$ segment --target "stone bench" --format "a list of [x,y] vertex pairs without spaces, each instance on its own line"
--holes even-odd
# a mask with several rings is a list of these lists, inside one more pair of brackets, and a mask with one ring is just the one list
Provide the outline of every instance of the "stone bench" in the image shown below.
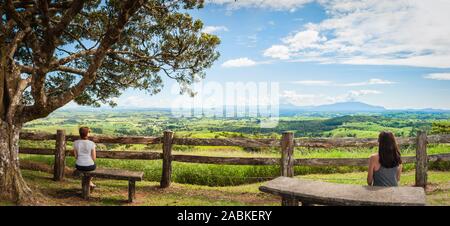
[[75,174],[82,176],[82,191],[84,199],[89,199],[90,193],[91,192],[90,185],[91,178],[93,177],[109,179],[120,180],[128,180],[128,202],[133,202],[135,198],[135,181],[141,181],[145,172],[127,171],[128,170],[113,169],[95,169],[97,170],[87,172],[81,171],[76,171]]
[[319,181],[285,177],[279,177],[270,181],[259,187],[260,191],[280,196],[283,198],[282,205],[293,205],[298,206],[300,201],[302,205],[320,204],[318,205],[339,205],[362,206],[374,205],[381,206],[422,206],[426,204],[424,188],[418,187],[387,187],[367,186],[331,183]]

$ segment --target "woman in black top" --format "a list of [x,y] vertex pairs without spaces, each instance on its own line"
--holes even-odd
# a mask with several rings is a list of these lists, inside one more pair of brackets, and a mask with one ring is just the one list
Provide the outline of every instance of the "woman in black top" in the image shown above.
[[369,162],[367,181],[368,185],[375,186],[398,186],[398,181],[400,181],[400,177],[402,170],[402,162],[401,157],[398,146],[396,142],[395,137],[391,132],[380,132],[378,140],[379,144],[378,153],[370,155]]

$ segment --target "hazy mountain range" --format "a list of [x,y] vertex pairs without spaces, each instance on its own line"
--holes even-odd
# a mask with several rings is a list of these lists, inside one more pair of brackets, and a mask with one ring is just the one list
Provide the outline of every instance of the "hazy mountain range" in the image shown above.
[[290,111],[288,112],[296,111],[300,112],[304,111],[313,112],[374,112],[393,111],[397,111],[420,112],[450,112],[450,110],[442,109],[425,108],[423,109],[386,109],[385,107],[372,105],[361,102],[351,101],[353,102],[342,102],[331,104],[322,105],[316,106],[297,106],[290,104],[286,104],[280,105],[280,112]]
[[281,105],[280,108],[282,110],[296,110],[300,111],[329,112],[376,112],[383,111],[387,110],[384,107],[371,105],[365,103],[359,102],[342,102],[338,103],[330,104],[315,106],[297,106],[289,104]]
[[[322,105],[314,106],[298,106],[290,104],[282,104],[278,107],[281,114],[290,114],[298,112],[334,112],[351,113],[355,113],[362,112],[360,113],[370,112],[375,113],[388,111],[391,112],[393,111],[398,112],[417,112],[440,113],[450,113],[450,110],[442,109],[425,108],[423,109],[387,109],[382,106],[377,106],[355,101],[348,102],[342,102],[331,104]],[[94,108],[79,106],[71,106],[62,110],[67,111],[75,111],[79,110],[83,111],[87,110],[88,111],[110,110],[114,111],[117,110],[119,111],[123,110],[127,111],[132,110],[142,111],[149,110],[157,110],[170,111],[170,108],[147,108],[125,107],[118,107],[112,108],[108,107]],[[228,107],[224,106],[224,109],[231,109]]]

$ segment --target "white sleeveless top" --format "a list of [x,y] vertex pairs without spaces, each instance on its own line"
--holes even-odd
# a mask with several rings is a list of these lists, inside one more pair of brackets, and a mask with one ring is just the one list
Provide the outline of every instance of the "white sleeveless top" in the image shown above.
[[89,166],[94,165],[94,162],[91,156],[92,150],[96,147],[95,143],[89,140],[78,140],[74,141],[74,148],[77,152],[78,158],[77,156],[76,165],[81,166]]

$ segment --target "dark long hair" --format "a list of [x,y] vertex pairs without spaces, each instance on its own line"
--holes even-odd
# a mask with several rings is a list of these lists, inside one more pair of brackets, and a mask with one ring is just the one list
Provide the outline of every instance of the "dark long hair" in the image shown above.
[[90,131],[89,127],[80,127],[79,130],[79,134],[81,139],[87,139],[88,135]]
[[396,167],[402,163],[401,157],[397,143],[394,135],[390,132],[381,132],[378,139],[379,145],[379,151],[378,149],[379,157],[379,161],[382,167],[389,168]]

